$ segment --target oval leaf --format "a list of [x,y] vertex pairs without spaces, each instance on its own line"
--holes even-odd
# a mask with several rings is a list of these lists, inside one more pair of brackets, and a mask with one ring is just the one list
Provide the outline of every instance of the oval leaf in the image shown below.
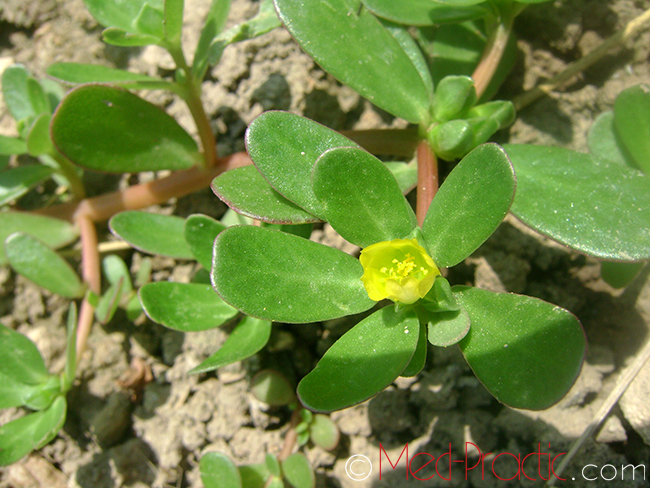
[[560,400],[570,389],[580,371],[586,347],[584,333],[578,319],[566,310],[535,298],[512,294],[499,294],[476,288],[453,287],[454,294],[471,319],[471,330],[460,343],[461,350],[475,374],[488,390],[501,402],[511,407],[538,410],[548,408]]
[[64,396],[58,396],[48,409],[26,415],[10,422],[0,427],[0,466],[6,466],[17,461],[34,449],[38,449],[51,441],[62,427],[66,417],[66,402]]
[[527,145],[505,145],[506,150],[512,161],[517,174],[518,188],[511,211],[527,225],[541,233],[577,251],[607,260],[622,261],[636,261],[650,258],[650,178],[639,171],[585,154],[562,148]]
[[206,488],[242,488],[242,481],[238,469],[229,457],[224,454],[216,452],[208,452],[202,456],[199,464],[201,479]]
[[358,260],[338,250],[289,234],[269,229],[252,226],[239,226],[227,229],[220,234],[215,242],[212,281],[217,293],[228,303],[247,314],[263,319],[292,323],[308,323],[336,318],[369,310],[375,303],[368,296],[361,281],[363,270]]
[[137,249],[147,253],[166,256],[181,259],[193,259],[194,257],[188,244],[184,237],[185,220],[181,217],[156,214],[139,211],[124,211],[111,218],[109,225],[113,233],[130,244]]
[[340,432],[333,420],[328,416],[321,414],[314,414],[309,426],[310,437],[312,441],[315,444],[326,450],[333,450],[338,445],[340,437]]
[[4,156],[25,154],[27,152],[27,148],[26,143],[22,139],[0,135],[0,156]]
[[24,335],[0,324],[0,372],[9,378],[26,385],[37,385],[45,381],[49,375],[43,359],[40,353],[33,342]]
[[317,161],[312,175],[314,193],[321,203],[327,220],[337,232],[351,243],[364,247],[378,242],[404,238],[417,226],[415,214],[404,197],[394,177],[381,161],[362,149],[353,147],[328,149]]
[[84,287],[75,271],[61,256],[37,239],[27,234],[21,233],[15,233],[5,240],[5,250],[9,263],[16,271],[40,286],[65,297],[76,298],[83,296]]
[[418,72],[400,45],[376,17],[354,0],[330,0],[326,2],[306,2],[302,0],[275,0],[276,7],[282,21],[304,50],[325,70],[344,83],[350,86],[374,104],[395,115],[413,123],[425,122],[429,116],[429,102],[430,94]]
[[[484,17],[489,10],[483,5],[470,5],[458,7],[428,0],[410,0],[406,2],[397,2],[393,0],[363,0],[364,5],[376,15],[401,24],[422,26],[437,25],[447,22],[459,22]],[[473,4],[483,3],[481,0]]]
[[515,191],[515,177],[512,165],[502,148],[495,144],[486,144],[476,148],[463,158],[446,179],[433,200],[425,218],[422,229],[432,257],[438,266],[443,267],[453,266],[461,262],[479,247],[496,229],[506,215],[512,203]]
[[37,164],[31,164],[33,165],[21,166],[4,171],[0,173],[0,205],[4,205],[15,199],[23,195],[33,187],[51,176],[53,172],[53,169],[43,165]]
[[210,217],[200,214],[193,214],[186,219],[184,229],[184,235],[193,255],[202,266],[208,271],[212,265],[212,253],[214,241],[219,233],[227,227],[224,224]]
[[285,480],[294,488],[314,488],[315,484],[315,476],[308,460],[305,455],[299,452],[297,452],[287,457],[282,463],[282,470]]
[[[49,217],[19,212],[0,212],[0,243],[4,243],[7,237],[15,232],[23,232],[31,235],[39,239],[53,249],[57,249],[69,244],[75,240],[78,236],[78,232],[76,228],[68,222],[61,220]],[[0,265],[7,263],[4,245],[0,245]]]
[[439,312],[432,315],[431,319],[428,323],[428,340],[431,345],[445,347],[457,343],[466,336],[470,328],[470,318],[465,310],[461,309],[456,311]]
[[614,114],[611,110],[600,114],[595,120],[589,130],[587,140],[589,151],[592,155],[623,165],[628,164],[628,160],[621,147],[617,138],[614,126]]
[[272,327],[270,321],[262,320],[246,316],[242,320],[235,328],[223,345],[219,350],[189,372],[189,374],[195,374],[207,372],[215,370],[225,365],[240,361],[252,356],[261,350],[267,343],[270,337]]
[[56,63],[47,68],[47,74],[52,77],[65,82],[73,84],[94,83],[110,83],[119,85],[125,88],[166,88],[170,89],[173,85],[165,80],[137,73],[134,73],[123,70],[95,64],[71,63]]
[[298,224],[316,222],[320,220],[285,198],[271,187],[255,166],[246,166],[239,168],[233,169],[222,174],[213,180],[212,189],[215,194],[231,208],[239,213],[248,217],[270,223],[287,224]]
[[50,105],[46,94],[41,85],[33,78],[29,74],[25,67],[19,64],[8,66],[2,73],[2,92],[8,109],[16,121],[20,121],[28,117],[38,115],[45,112],[50,113]]
[[346,408],[364,401],[377,394],[389,385],[402,373],[409,363],[415,351],[419,336],[419,322],[412,309],[396,312],[394,306],[389,306],[375,312],[348,331],[328,349],[314,370],[304,377],[298,386],[298,394],[302,403],[311,410],[327,412]]
[[155,171],[166,169],[177,170],[191,167],[201,160],[196,142],[191,137],[172,117],[152,104],[125,90],[105,85],[83,85],[68,93],[59,106],[52,120],[51,131],[52,138],[59,151],[76,164],[83,167],[99,171],[120,173],[125,172]]
[[629,88],[620,93],[614,104],[614,125],[619,139],[638,167],[646,174],[650,174],[650,86],[644,84]]
[[356,146],[354,142],[329,128],[303,117],[280,111],[270,111],[255,118],[246,132],[246,146],[252,160],[259,171],[274,189],[287,199],[314,215],[323,219],[321,206],[313,192],[311,177],[313,167],[317,159],[327,150],[335,147]]
[[266,369],[257,373],[253,378],[251,382],[251,392],[258,400],[272,406],[278,406],[287,405],[296,400],[294,388],[285,376],[278,372],[270,369]]
[[140,290],[139,295],[146,314],[154,321],[172,329],[186,332],[206,330],[220,326],[235,316],[238,311],[222,301],[210,285],[166,282],[157,282],[144,285]]
[[163,6],[163,0],[83,0],[91,14],[99,23],[106,27],[118,27],[125,30],[133,30],[133,24],[146,2],[155,8],[162,10]]

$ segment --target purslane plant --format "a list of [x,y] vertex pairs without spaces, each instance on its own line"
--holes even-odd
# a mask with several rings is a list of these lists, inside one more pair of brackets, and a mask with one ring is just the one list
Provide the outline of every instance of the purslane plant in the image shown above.
[[[479,146],[468,154],[448,176],[433,201],[421,226],[391,172],[377,159],[342,136],[311,121],[285,112],[266,112],[252,123],[247,132],[247,147],[255,166],[234,170],[216,179],[212,186],[217,194],[228,194],[228,201],[245,211],[247,203],[256,210],[258,219],[277,223],[276,215],[284,215],[290,221],[320,220],[328,222],[343,238],[361,247],[361,261],[341,251],[277,230],[238,225],[222,231],[215,241],[211,277],[216,291],[226,302],[249,315],[267,320],[295,323],[317,322],[365,312],[380,302],[381,307],[352,328],[327,351],[318,364],[297,386],[302,403],[315,411],[330,411],[347,407],[374,396],[401,375],[413,376],[425,365],[427,342],[441,347],[458,343],[478,378],[503,403],[520,408],[543,409],[558,401],[568,390],[580,370],[585,346],[584,335],[577,319],[567,311],[534,298],[450,285],[438,271],[461,262],[490,236],[508,212],[515,193],[515,175],[504,150],[493,144]],[[274,201],[238,194],[237,175],[266,185]]]

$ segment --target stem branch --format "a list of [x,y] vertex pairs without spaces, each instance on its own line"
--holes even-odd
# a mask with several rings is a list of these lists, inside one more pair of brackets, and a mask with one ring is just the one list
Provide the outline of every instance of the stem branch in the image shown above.
[[424,139],[418,146],[417,151],[418,173],[416,212],[418,225],[422,226],[429,207],[438,189],[438,170],[437,159],[428,142]]

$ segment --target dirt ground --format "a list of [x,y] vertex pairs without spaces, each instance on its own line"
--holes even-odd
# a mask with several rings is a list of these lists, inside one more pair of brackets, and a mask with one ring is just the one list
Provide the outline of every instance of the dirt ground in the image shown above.
[[[419,452],[456,459],[468,458],[470,467],[481,458],[471,444],[487,454],[484,471],[453,466],[450,481],[436,477],[421,486],[489,487],[542,486],[541,479],[500,481],[489,472],[496,453],[525,454],[545,451],[552,457],[568,451],[647,338],[650,321],[650,273],[647,268],[625,291],[613,290],[599,278],[599,263],[544,239],[510,217],[474,255],[450,272],[451,284],[466,283],[497,291],[510,291],[539,297],[571,310],[583,323],[590,347],[577,384],[559,404],[543,412],[514,410],[500,405],[474,377],[457,347],[431,349],[425,370],[414,378],[400,378],[380,395],[358,406],[331,414],[343,434],[339,447],[331,453],[310,445],[304,449],[316,471],[318,487],[399,487],[423,484],[406,474],[403,459],[393,471],[384,457],[381,480],[377,463],[369,479],[353,482],[344,470],[349,457],[359,453],[376,462],[382,448],[394,463],[407,442],[411,456]],[[119,314],[107,327],[95,326],[80,366],[78,382],[70,393],[66,426],[49,446],[0,472],[0,488],[63,487],[200,487],[198,463],[203,451],[220,450],[239,463],[261,462],[265,452],[279,453],[289,416],[285,409],[270,409],[250,396],[249,381],[254,372],[269,365],[289,367],[296,378],[306,373],[324,350],[352,324],[344,320],[306,326],[275,325],[270,351],[212,374],[190,376],[185,373],[215,351],[227,336],[227,328],[185,335],[143,320],[135,325]],[[331,78],[297,47],[286,30],[280,29],[257,39],[230,46],[204,83],[204,102],[214,124],[220,155],[242,150],[244,130],[255,116],[268,109],[292,110],[339,130],[403,125]],[[92,62],[152,74],[170,74],[171,61],[159,48],[123,49],[102,44],[101,31],[80,0],[3,0],[0,4],[0,69],[13,62],[24,64],[38,78],[56,61]],[[519,61],[497,98],[507,99],[557,73],[650,6],[648,0],[565,0],[530,6],[518,19]],[[563,89],[523,110],[514,125],[496,136],[497,141],[557,145],[585,151],[586,130],[600,112],[610,109],[617,94],[627,87],[650,80],[650,32],[644,33],[597,64]],[[646,366],[596,435],[586,442],[565,473],[567,480],[558,485],[601,487],[650,486],[650,364]],[[0,269],[0,318],[3,324],[28,335],[38,346],[53,371],[62,369],[67,301],[43,291],[5,267]],[[182,216],[201,212],[218,218],[226,209],[208,189],[157,210]],[[150,364],[154,378],[137,402],[117,386],[134,358]],[[154,280],[188,281],[195,269],[192,264],[154,257]],[[186,0],[186,45],[194,46],[209,0]],[[170,111],[192,133],[192,121],[182,104],[169,94],[149,93],[146,97]],[[233,25],[255,13],[259,3],[251,0],[234,0],[229,22]],[[502,479],[516,474],[516,463],[506,455],[494,463]],[[0,134],[13,135],[14,126],[0,101]],[[644,478],[637,469],[636,480],[621,479],[622,466],[645,464]],[[143,255],[131,251],[120,254],[135,271]],[[105,190],[119,182],[96,176],[92,181]],[[19,414],[12,409],[0,412],[0,425]]]

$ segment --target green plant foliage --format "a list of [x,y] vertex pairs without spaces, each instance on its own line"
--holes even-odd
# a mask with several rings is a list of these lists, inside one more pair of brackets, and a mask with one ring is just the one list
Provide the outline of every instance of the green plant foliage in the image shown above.
[[[328,412],[348,407],[369,399],[384,389],[402,373],[409,363],[415,351],[419,336],[419,324],[415,313],[411,310],[396,311],[394,306],[389,306],[375,312],[352,328],[327,350],[313,371],[303,378],[298,386],[298,394],[303,405],[314,411]],[[335,382],[331,378],[345,378],[345,381]]]
[[[43,242],[51,248],[56,249],[66,246],[78,238],[78,230],[68,222],[54,218],[20,212],[0,212],[0,242],[4,242],[10,235],[16,232],[23,232],[35,237]],[[7,264],[7,260],[4,245],[0,245],[0,265]]]
[[69,93],[61,103],[54,116],[51,127],[52,138],[58,150],[70,160],[82,167],[105,172],[133,172],[188,168],[200,162],[201,157],[196,143],[174,119],[157,107],[122,89],[104,85],[82,85]]
[[7,423],[0,427],[0,466],[5,466],[14,463],[33,450],[42,447],[53,439],[62,427],[65,420],[66,410],[66,399],[62,396],[58,396],[49,408],[45,410],[29,414]]
[[231,0],[212,0],[211,5],[205,20],[197,46],[195,51],[193,63],[193,71],[200,76],[197,78],[202,80],[203,74],[208,65],[208,58],[211,44],[217,35],[221,33],[225,26],[230,8],[231,4]]
[[316,222],[320,220],[285,198],[271,187],[254,165],[228,171],[215,178],[212,184],[212,188],[215,194],[231,208],[248,217],[270,223],[287,224],[294,224]]
[[41,85],[35,79],[31,77],[26,69],[21,65],[12,65],[5,69],[2,75],[2,90],[8,110],[16,121],[21,121],[29,117],[33,117],[43,113],[50,113],[51,109],[48,97]]
[[337,147],[357,146],[354,142],[334,131],[308,119],[287,112],[271,111],[258,116],[250,125],[246,133],[246,145],[251,158],[259,171],[274,189],[287,199],[319,218],[323,219],[323,211],[319,202],[313,192],[311,180],[311,173],[315,162],[326,150]]
[[321,414],[313,414],[312,419],[309,425],[309,432],[312,442],[324,449],[329,450],[335,449],[339,442],[340,436],[340,432],[335,423],[331,420],[329,416]]
[[400,376],[407,377],[413,377],[422,371],[426,363],[428,345],[427,344],[427,331],[426,327],[422,327],[422,321],[419,330],[419,335],[417,345],[409,363]]
[[139,294],[142,305],[146,314],[154,321],[172,329],[187,332],[206,330],[220,326],[235,316],[238,311],[222,301],[216,294],[210,285],[166,282],[157,282],[144,285],[140,290]]
[[410,233],[417,225],[415,216],[391,172],[377,159],[362,149],[353,147],[330,149],[321,155],[314,166],[312,174],[313,190],[323,209],[327,221],[346,239],[352,243],[364,247],[377,242],[402,238]]
[[432,315],[427,324],[428,330],[428,340],[431,345],[444,347],[449,346],[457,343],[465,337],[470,329],[471,321],[469,316],[463,308],[455,311],[439,312]]
[[505,149],[515,168],[518,187],[511,211],[527,225],[559,242],[583,253],[607,260],[624,261],[636,261],[650,258],[650,191],[650,178],[633,169],[588,155],[561,148],[526,145],[505,145]]
[[163,11],[164,15],[163,22],[163,30],[166,41],[172,45],[180,46],[183,23],[184,0],[164,0],[164,6]]
[[26,143],[22,139],[0,135],[0,156],[4,156],[25,154],[27,152],[27,148]]
[[287,405],[294,401],[296,397],[294,389],[286,377],[274,370],[266,369],[257,373],[253,378],[251,382],[251,392],[257,399],[271,406],[280,406]]
[[456,298],[472,319],[470,331],[460,343],[461,349],[473,371],[486,388],[500,401],[512,407],[539,410],[550,407],[564,396],[575,380],[581,368],[586,346],[584,333],[576,317],[566,310],[535,298],[512,294],[499,294],[476,288],[455,286],[453,290]]
[[291,487],[296,488],[314,488],[315,484],[315,478],[314,473],[307,458],[301,453],[297,452],[287,457],[281,464],[284,477]]
[[91,14],[99,23],[106,27],[116,27],[128,32],[138,32],[135,28],[134,23],[145,7],[152,8],[157,10],[162,13],[164,0],[83,0]]
[[9,263],[16,271],[40,286],[65,297],[78,298],[83,295],[85,288],[76,273],[68,263],[53,250],[36,238],[28,234],[18,232],[11,235],[5,241],[5,251]]
[[120,300],[123,294],[124,279],[120,279],[117,283],[111,285],[107,291],[101,296],[96,306],[95,315],[98,321],[102,324],[107,324],[115,314],[120,304]]
[[[299,0],[275,0],[275,4],[282,21],[304,50],[325,70],[383,109],[410,122],[417,123],[428,121],[430,95],[420,74],[400,44],[377,18],[355,0],[330,0],[326,2],[306,2]],[[392,74],[387,78],[386,73]]]
[[[214,265],[211,273],[214,287],[224,301],[248,314],[262,319],[293,323],[307,323],[331,319],[365,311],[376,303],[369,299],[360,279],[363,271],[357,259],[338,250],[295,236],[274,230],[252,226],[230,227],[220,234],[215,242],[214,253]],[[250,290],[253,285],[257,291],[253,294]],[[256,252],[246,252],[255,248]]]
[[268,469],[266,463],[260,463],[258,464],[245,465],[239,467],[239,471],[242,481],[242,486],[248,488],[267,488],[267,480],[272,476]]
[[459,22],[483,17],[488,13],[488,9],[483,5],[484,0],[477,1],[457,6],[451,5],[445,5],[445,2],[433,2],[429,0],[413,0],[406,2],[396,2],[392,0],[363,0],[364,5],[377,16],[402,24],[422,26],[438,25],[449,22]]
[[212,265],[212,250],[215,239],[220,232],[227,227],[220,222],[205,215],[199,214],[193,214],[186,219],[184,229],[184,236],[192,253],[199,263],[208,271]]
[[466,156],[449,175],[439,190],[430,207],[424,222],[422,230],[429,246],[429,250],[435,262],[442,267],[454,266],[462,261],[481,245],[492,234],[508,212],[515,193],[515,178],[513,169],[504,151],[496,144],[486,144],[475,149]]
[[20,383],[28,385],[37,385],[42,383],[47,379],[49,375],[43,359],[40,353],[32,341],[25,336],[1,324],[0,325],[0,373]]
[[184,236],[185,219],[179,217],[162,215],[139,211],[126,211],[115,215],[109,222],[110,229],[116,236],[126,241],[134,247],[144,252],[181,259],[194,259],[194,256]]
[[[26,193],[32,188],[51,176],[54,169],[41,165],[31,165],[21,166],[1,172],[0,173],[0,205],[4,205],[20,197]],[[0,234],[5,233],[0,230]]]
[[235,328],[220,349],[196,367],[189,372],[195,374],[207,372],[215,370],[225,365],[240,361],[252,356],[261,350],[267,343],[270,337],[272,327],[271,322],[246,316],[241,321]]
[[242,488],[242,480],[238,469],[230,459],[229,457],[224,454],[216,452],[208,452],[202,456],[199,465],[201,480],[206,488]]
[[595,120],[589,130],[587,139],[587,143],[590,153],[604,159],[623,165],[629,164],[627,156],[624,154],[617,138],[614,126],[614,115],[613,111],[608,111],[600,114]]
[[614,106],[614,125],[618,137],[627,154],[631,157],[635,165],[645,173],[650,175],[650,115],[650,86],[644,84],[632,87],[621,92],[616,99]]
[[49,127],[51,119],[51,114],[47,113],[43,113],[36,117],[30,129],[26,140],[28,152],[31,156],[37,157],[46,154],[53,154],[55,150],[49,135]]
[[129,89],[173,89],[173,84],[165,80],[145,75],[99,65],[65,62],[52,64],[47,70],[47,75],[64,82],[73,84],[96,83],[109,83]]
[[637,262],[633,263],[605,261],[601,263],[601,278],[614,288],[623,288],[630,284],[639,274],[647,263],[648,262]]

